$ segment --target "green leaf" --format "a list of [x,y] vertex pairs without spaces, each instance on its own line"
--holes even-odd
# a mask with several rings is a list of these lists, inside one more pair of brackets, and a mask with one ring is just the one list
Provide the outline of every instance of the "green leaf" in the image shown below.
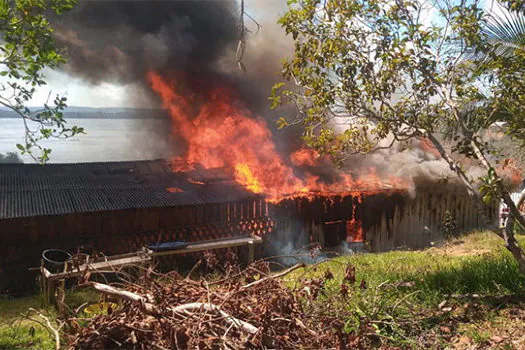
[[277,121],[277,125],[278,129],[281,129],[287,127],[289,125],[287,121],[284,117],[279,117]]
[[50,25],[50,20],[56,20],[58,15],[72,8],[76,1],[70,0],[14,0],[10,1],[0,1],[0,33],[2,40],[1,48],[3,69],[0,73],[0,77],[7,77],[7,81],[0,85],[4,106],[9,108],[21,116],[29,118],[40,124],[36,133],[26,128],[26,146],[19,144],[15,145],[23,154],[28,152],[36,161],[45,161],[49,158],[50,150],[40,147],[39,142],[43,139],[57,136],[64,137],[72,137],[73,131],[67,128],[60,112],[66,107],[64,99],[55,98],[55,107],[45,106],[42,113],[33,116],[25,105],[31,100],[37,91],[35,87],[46,85],[43,73],[44,68],[56,68],[65,61],[60,51],[54,44],[52,35],[53,31]]

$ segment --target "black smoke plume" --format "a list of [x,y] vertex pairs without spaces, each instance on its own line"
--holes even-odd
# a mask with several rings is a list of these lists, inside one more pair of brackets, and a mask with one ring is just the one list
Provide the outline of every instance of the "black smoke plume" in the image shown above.
[[217,62],[227,48],[235,47],[238,37],[238,10],[236,2],[231,0],[211,1],[202,0],[142,1],[104,1],[81,0],[75,8],[61,16],[55,23],[57,43],[67,50],[68,61],[65,68],[69,73],[81,77],[94,84],[102,82],[133,83],[145,81],[145,75],[150,69],[162,72],[174,70],[207,74],[214,71]]
[[[136,1],[80,0],[77,6],[54,21],[56,31],[55,37],[58,44],[66,49],[68,61],[64,68],[70,74],[81,78],[94,85],[104,82],[127,84],[136,90],[130,94],[142,95],[140,99],[129,96],[131,106],[134,100],[149,100],[154,105],[161,106],[158,98],[149,88],[146,78],[147,71],[153,70],[166,77],[172,77],[183,84],[189,92],[206,98],[206,90],[218,86],[228,86],[237,92],[240,99],[256,115],[265,117],[271,129],[275,129],[276,112],[270,110],[268,98],[273,84],[281,79],[280,74],[281,59],[292,47],[277,22],[278,12],[284,9],[285,1],[249,0],[247,10],[260,22],[256,23],[245,16],[246,30],[246,49],[243,60],[248,72],[243,74],[237,65],[236,52],[241,35],[239,2],[234,0],[172,0],[162,1],[142,0]],[[286,154],[297,145],[290,145],[290,140],[299,140],[298,130],[288,130],[279,133],[277,145]],[[263,26],[257,34],[257,23]]]

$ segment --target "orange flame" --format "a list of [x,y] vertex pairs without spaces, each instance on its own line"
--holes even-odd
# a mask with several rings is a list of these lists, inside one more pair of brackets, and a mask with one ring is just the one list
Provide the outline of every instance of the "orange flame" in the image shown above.
[[352,219],[346,222],[347,242],[360,242],[364,241],[364,234],[361,221],[356,218],[357,204],[362,202],[362,195],[356,196],[357,202],[354,201],[352,205]]
[[311,149],[303,149],[305,148],[297,150],[290,155],[290,159],[294,165],[299,166],[303,165],[314,166],[316,163],[317,159],[319,155],[315,150]]
[[148,77],[154,90],[159,94],[163,101],[163,107],[170,112],[174,125],[174,132],[181,135],[188,143],[188,149],[185,157],[187,162],[191,164],[200,164],[205,168],[225,167],[232,170],[236,180],[255,193],[264,193],[271,198],[277,198],[282,194],[299,192],[305,187],[302,181],[295,176],[291,168],[287,166],[277,152],[270,132],[264,120],[257,118],[251,118],[249,111],[234,103],[230,92],[225,89],[217,89],[211,93],[206,102],[196,108],[191,108],[187,99],[177,93],[173,85],[154,72],[149,72]]
[[[334,193],[351,192],[366,189],[392,188],[379,178],[373,168],[368,175],[355,180],[350,174],[339,173],[331,184],[324,183],[316,175],[306,174],[303,180],[298,178],[277,152],[271,133],[264,120],[260,118],[254,118],[248,110],[233,96],[231,91],[225,88],[214,89],[207,95],[202,103],[194,103],[192,97],[186,97],[176,87],[176,81],[169,81],[154,72],[149,72],[147,77],[153,89],[162,99],[163,107],[169,111],[173,122],[172,131],[186,140],[188,147],[183,159],[177,159],[171,163],[174,171],[189,171],[198,163],[206,169],[222,167],[226,168],[237,181],[251,191],[264,194],[270,202],[277,202],[285,198],[299,195],[304,196],[314,196],[324,193]],[[291,155],[291,161],[297,165],[302,164],[314,166],[318,155],[314,150],[300,150]]]
[[238,164],[235,169],[236,173],[235,177],[236,177],[237,181],[245,185],[245,187],[255,193],[261,193],[261,187],[259,183],[252,173],[248,165],[246,164]]

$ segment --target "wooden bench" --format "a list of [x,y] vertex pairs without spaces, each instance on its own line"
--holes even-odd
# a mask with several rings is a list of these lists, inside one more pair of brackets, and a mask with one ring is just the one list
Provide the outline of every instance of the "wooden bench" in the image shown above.
[[163,251],[155,252],[149,251],[149,255],[153,257],[160,256],[181,254],[202,251],[236,247],[243,246],[248,246],[249,250],[249,254],[248,259],[250,263],[254,261],[255,245],[262,243],[262,238],[255,236],[242,236],[240,237],[235,237],[222,239],[194,242],[189,243],[186,247],[168,251]]
[[117,269],[128,266],[146,266],[150,264],[154,257],[182,254],[202,251],[247,246],[249,250],[248,259],[250,263],[254,261],[255,249],[255,245],[262,243],[262,238],[255,236],[240,236],[214,240],[194,242],[189,243],[183,248],[166,251],[160,251],[156,252],[146,248],[134,253],[100,257],[91,261],[87,257],[85,262],[75,265],[66,262],[64,272],[52,273],[44,266],[43,260],[40,269],[42,279],[44,295],[46,303],[55,303],[59,309],[64,300],[65,294],[65,280],[70,278],[81,277],[87,272],[108,273],[117,272]]

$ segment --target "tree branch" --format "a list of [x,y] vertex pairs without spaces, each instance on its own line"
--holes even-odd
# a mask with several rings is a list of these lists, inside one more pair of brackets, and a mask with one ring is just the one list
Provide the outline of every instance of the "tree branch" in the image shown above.
[[[206,311],[218,313],[228,323],[250,334],[255,334],[258,332],[258,328],[246,322],[232,316],[223,311],[217,306],[213,304],[197,303],[189,303],[165,309],[171,313],[180,314],[185,312],[200,311]],[[99,292],[139,304],[144,313],[156,315],[163,315],[166,311],[151,303],[144,297],[128,291],[122,290],[103,284],[95,282],[89,282],[90,285]]]

